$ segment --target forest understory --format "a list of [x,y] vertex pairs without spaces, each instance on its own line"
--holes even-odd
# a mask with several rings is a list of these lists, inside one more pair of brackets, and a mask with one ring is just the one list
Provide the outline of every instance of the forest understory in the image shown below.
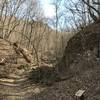
[[0,0],[0,100],[100,100],[100,0]]
[[[91,46],[84,50],[86,50],[87,51],[77,52],[76,46],[72,47],[70,51],[70,60],[71,62],[70,67],[65,67],[63,61],[64,60],[60,60],[60,64],[57,65],[55,60],[53,56],[49,54],[47,53],[46,52],[41,61],[40,66],[37,66],[37,64],[29,63],[27,60],[29,55],[29,51],[28,53],[22,48],[20,49],[23,49],[23,53],[19,50],[20,46],[16,49],[20,52],[18,54],[15,49],[13,45],[15,44],[9,44],[9,42],[4,40],[5,39],[0,39],[0,60],[1,58],[0,67],[0,100],[75,100],[75,93],[79,90],[85,90],[84,96],[86,100],[99,100],[100,98],[100,58],[97,58],[96,54],[95,53],[96,46],[92,49],[93,50],[87,49],[93,47]],[[70,40],[69,41],[67,47],[69,48],[69,46],[75,43],[75,41],[77,38],[77,35]],[[66,59],[67,57],[68,56],[66,50],[65,49],[64,55],[66,53]],[[76,42],[76,43],[79,43],[79,41]],[[50,56],[51,56],[51,60],[50,61]],[[74,41],[73,43],[72,40],[74,40]],[[61,59],[65,59],[65,58],[63,58]]]

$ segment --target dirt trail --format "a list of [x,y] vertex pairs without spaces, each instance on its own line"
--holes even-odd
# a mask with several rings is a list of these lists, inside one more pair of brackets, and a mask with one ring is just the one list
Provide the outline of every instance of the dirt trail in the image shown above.
[[27,76],[23,75],[21,76],[17,76],[16,74],[16,77],[12,78],[14,77],[8,78],[1,78],[0,81],[0,100],[29,100],[27,98],[38,93],[40,93],[41,89],[40,91],[40,87],[35,85],[36,84],[31,84],[29,80],[28,81]]
[[[33,80],[33,83],[32,80],[29,80],[29,76],[31,76],[30,71],[25,69],[30,66],[22,65],[21,67],[20,64],[14,64],[16,63],[11,61],[13,61],[13,56],[11,56],[15,54],[14,50],[13,52],[10,48],[12,47],[9,45],[8,50],[8,51],[6,49],[7,47],[4,46],[5,41],[0,41],[0,58],[6,58],[8,62],[7,61],[5,65],[0,65],[0,100],[75,100],[74,97],[75,93],[80,89],[82,89],[86,91],[85,94],[85,100],[100,100],[100,59],[95,58],[92,53],[91,51],[90,56],[85,55],[85,54],[81,57],[77,59],[76,60],[70,67],[70,71],[72,72],[69,72],[69,70],[64,70],[64,73],[67,73],[67,77],[69,74],[69,76],[71,75],[74,77],[71,77],[66,80],[57,82],[53,81],[54,82],[51,86],[43,86],[39,84],[35,84]],[[41,63],[42,70],[39,70],[41,68],[36,68],[37,70],[35,71],[30,70],[33,72],[31,79],[36,79],[37,81],[39,75],[38,72],[39,72],[43,73],[41,74],[42,78],[41,78],[43,82],[52,82],[52,81],[50,81],[56,77],[56,74],[54,74],[54,70],[51,70],[54,68],[49,64],[53,65],[54,65],[54,60],[56,59],[53,59],[52,64],[51,63],[51,61],[48,62],[48,61],[44,54],[43,63]],[[12,54],[9,59],[9,55],[8,54]],[[47,68],[47,66],[49,66],[52,68]],[[44,66],[46,67],[42,68]],[[8,64],[11,63],[13,64]],[[61,74],[61,69],[60,72]],[[9,51],[9,53],[7,52]],[[6,57],[7,55],[7,59]],[[61,68],[63,68],[62,66]],[[7,46],[8,44],[6,45]]]

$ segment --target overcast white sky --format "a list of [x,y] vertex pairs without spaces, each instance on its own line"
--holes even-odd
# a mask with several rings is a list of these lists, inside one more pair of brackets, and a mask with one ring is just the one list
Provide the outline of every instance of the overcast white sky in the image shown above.
[[51,4],[52,2],[52,0],[40,0],[40,5],[41,3],[44,13],[45,17],[48,18],[52,18],[56,15],[55,10],[55,6]]

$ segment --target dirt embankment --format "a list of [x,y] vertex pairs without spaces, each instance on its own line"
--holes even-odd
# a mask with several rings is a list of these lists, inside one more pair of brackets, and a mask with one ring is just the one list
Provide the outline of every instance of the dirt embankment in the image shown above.
[[100,39],[100,23],[94,23],[90,25],[80,31],[69,40],[66,48],[65,49],[62,60],[61,61],[58,65],[58,66],[62,66],[62,65],[66,67],[68,67],[73,63],[75,63],[73,62],[77,60],[76,59],[80,58],[84,53],[90,51],[94,53],[94,55],[96,55],[98,46],[98,42]]

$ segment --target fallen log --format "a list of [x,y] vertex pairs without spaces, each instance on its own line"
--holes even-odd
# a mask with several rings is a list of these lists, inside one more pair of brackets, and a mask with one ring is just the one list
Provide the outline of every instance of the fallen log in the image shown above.
[[17,54],[22,54],[23,58],[25,59],[27,63],[31,63],[32,61],[30,58],[29,53],[28,55],[28,51],[27,53],[26,50],[21,47],[16,43],[13,43],[13,46]]

